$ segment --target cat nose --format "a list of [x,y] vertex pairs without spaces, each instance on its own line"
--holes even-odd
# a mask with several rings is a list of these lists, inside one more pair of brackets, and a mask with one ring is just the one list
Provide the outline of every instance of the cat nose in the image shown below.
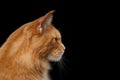
[[63,50],[65,50],[66,49],[64,45],[62,43]]
[[64,51],[66,49],[64,45],[63,47]]

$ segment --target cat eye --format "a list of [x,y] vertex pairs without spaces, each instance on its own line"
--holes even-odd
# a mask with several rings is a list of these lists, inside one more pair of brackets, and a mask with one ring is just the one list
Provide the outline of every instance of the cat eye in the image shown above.
[[53,41],[55,42],[59,39],[56,38],[54,38]]

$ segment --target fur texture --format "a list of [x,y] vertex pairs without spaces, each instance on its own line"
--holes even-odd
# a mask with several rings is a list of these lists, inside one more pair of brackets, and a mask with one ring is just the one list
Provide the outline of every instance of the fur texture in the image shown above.
[[49,80],[48,71],[50,68],[49,61],[59,61],[61,58],[64,52],[65,48],[62,42],[61,41],[61,35],[59,31],[52,25],[52,19],[53,15],[52,15],[54,11],[53,10],[47,13],[43,16],[31,22],[25,24],[16,30],[12,33],[1,47],[0,50],[0,80]]

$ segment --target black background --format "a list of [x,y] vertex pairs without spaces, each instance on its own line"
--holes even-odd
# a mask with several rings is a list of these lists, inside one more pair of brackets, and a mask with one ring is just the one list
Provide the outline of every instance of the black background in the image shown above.
[[[103,39],[99,38],[101,37],[99,32],[100,32],[102,24],[103,24],[105,19],[101,20],[104,13],[102,12],[101,11],[101,4],[98,2],[95,3],[90,1],[83,1],[85,2],[80,1],[72,0],[74,1],[64,0],[23,0],[25,1],[20,0],[16,0],[12,1],[12,0],[7,1],[5,0],[0,2],[0,44],[2,45],[10,34],[19,27],[25,23],[33,20],[43,15],[49,11],[52,10],[57,10],[54,14],[53,23],[60,31],[62,35],[64,45],[66,46],[66,50],[64,56],[63,55],[64,59],[63,58],[64,63],[61,64],[61,67],[58,66],[58,63],[52,63],[53,68],[50,72],[50,73],[52,80],[78,80],[95,79],[95,80],[99,79],[103,79],[103,77],[105,77],[108,72],[108,67],[104,67],[107,63],[107,62],[102,61],[104,60],[104,56],[101,51],[101,50],[105,48],[101,48]],[[104,62],[104,65],[100,64],[103,64],[102,62]],[[104,5],[103,3],[102,6]]]

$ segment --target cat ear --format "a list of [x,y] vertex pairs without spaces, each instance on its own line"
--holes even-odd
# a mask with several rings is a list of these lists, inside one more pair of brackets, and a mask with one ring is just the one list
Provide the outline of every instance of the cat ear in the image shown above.
[[37,28],[40,32],[41,34],[46,28],[47,27],[52,23],[53,15],[52,14],[56,11],[53,10],[51,11],[50,11],[44,16],[40,19],[40,22],[38,27]]

